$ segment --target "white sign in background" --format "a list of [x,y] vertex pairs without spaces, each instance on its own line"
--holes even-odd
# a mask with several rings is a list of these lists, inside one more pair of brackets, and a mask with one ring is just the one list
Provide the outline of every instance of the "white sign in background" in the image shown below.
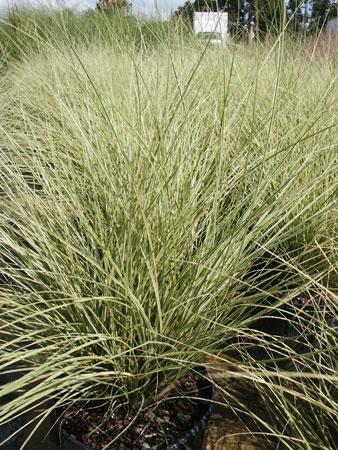
[[194,31],[196,35],[203,33],[219,33],[224,41],[226,39],[228,31],[228,13],[224,12],[199,12],[194,14]]

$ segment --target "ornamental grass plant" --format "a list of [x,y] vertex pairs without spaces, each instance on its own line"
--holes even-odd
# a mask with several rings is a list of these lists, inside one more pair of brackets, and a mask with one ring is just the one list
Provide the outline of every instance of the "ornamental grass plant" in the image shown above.
[[[42,38],[17,62],[10,61],[0,82],[0,373],[16,375],[14,380],[1,387],[0,397],[16,392],[17,396],[1,408],[0,425],[37,407],[39,422],[53,409],[80,407],[97,400],[106,404],[108,418],[122,408],[136,415],[160,402],[167,386],[204,363],[209,355],[224,355],[235,348],[244,358],[239,372],[258,386],[277,418],[284,410],[285,428],[260,420],[266,432],[274,435],[286,448],[330,448],[323,434],[305,431],[312,419],[299,421],[299,412],[292,399],[296,396],[331,420],[338,407],[331,387],[337,384],[334,356],[336,347],[334,327],[313,316],[322,347],[311,344],[305,356],[294,352],[286,339],[274,339],[252,329],[253,323],[270,312],[282,308],[299,294],[319,292],[328,308],[335,312],[337,298],[326,283],[337,276],[337,60],[323,56],[313,59],[297,48],[285,48],[282,34],[272,46],[213,48],[176,33],[175,40],[168,36],[153,47],[135,45],[135,40],[111,37],[115,45],[103,41],[75,42],[65,33],[58,43]],[[248,349],[254,345],[271,349],[270,365],[253,360]],[[273,350],[278,346],[281,359],[298,360],[297,367],[282,376]],[[303,384],[301,375],[320,380],[320,386]],[[268,402],[271,391],[277,400],[272,405]]]

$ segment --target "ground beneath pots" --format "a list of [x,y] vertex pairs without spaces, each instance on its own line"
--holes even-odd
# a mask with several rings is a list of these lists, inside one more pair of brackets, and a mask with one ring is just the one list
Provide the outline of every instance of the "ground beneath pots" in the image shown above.
[[[175,384],[167,399],[159,404],[156,408],[152,407],[144,413],[137,415],[135,411],[130,411],[127,415],[121,408],[121,414],[117,412],[113,418],[103,421],[104,415],[108,412],[105,406],[88,409],[68,411],[63,415],[62,427],[67,433],[73,436],[93,450],[99,450],[110,444],[113,450],[141,450],[166,448],[168,444],[173,443],[186,432],[193,428],[198,419],[206,412],[207,407],[205,403],[196,399],[203,396],[203,389],[206,385],[203,377],[197,373],[190,373]],[[121,433],[120,437],[116,438]]]
[[[220,404],[215,403],[212,414],[205,432],[202,450],[272,450],[276,448],[273,442],[263,435],[254,422],[248,419],[248,417],[234,412],[231,406],[231,401],[226,408],[223,392],[226,392],[238,400],[250,410],[257,411],[263,408],[261,403],[259,394],[248,381],[238,378],[229,377],[228,371],[222,363],[222,368],[217,368],[217,360],[211,359],[207,362],[215,368],[209,370],[209,374],[216,386],[213,399]],[[229,396],[227,395],[227,402],[229,402]],[[232,366],[230,370],[235,370]]]

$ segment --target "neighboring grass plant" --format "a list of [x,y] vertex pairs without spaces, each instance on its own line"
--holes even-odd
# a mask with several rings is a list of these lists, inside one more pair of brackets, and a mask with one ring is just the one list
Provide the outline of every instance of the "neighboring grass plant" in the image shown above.
[[134,46],[139,49],[146,48],[155,48],[171,40],[178,42],[191,39],[191,31],[181,23],[169,22],[163,22],[155,19],[146,21],[133,16],[94,10],[90,10],[81,14],[77,14],[70,10],[52,12],[48,9],[41,9],[33,11],[22,9],[14,9],[4,18],[0,18],[0,58],[7,67],[11,61],[25,59],[35,52],[44,52],[46,48],[80,45],[89,47],[93,45],[118,48],[122,45]]

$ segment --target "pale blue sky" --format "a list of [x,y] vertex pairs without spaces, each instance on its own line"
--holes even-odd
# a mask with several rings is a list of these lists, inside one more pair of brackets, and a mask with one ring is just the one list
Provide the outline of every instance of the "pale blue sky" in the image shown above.
[[[158,9],[163,16],[166,17],[179,6],[185,3],[185,0],[131,0],[133,7],[133,11],[137,14],[153,15],[156,14],[156,5],[157,3]],[[96,0],[0,0],[0,13],[8,9],[8,7],[15,5],[26,5],[30,4],[39,5],[64,5],[70,7],[74,7],[78,9],[85,9],[90,6],[92,7],[96,5]]]

